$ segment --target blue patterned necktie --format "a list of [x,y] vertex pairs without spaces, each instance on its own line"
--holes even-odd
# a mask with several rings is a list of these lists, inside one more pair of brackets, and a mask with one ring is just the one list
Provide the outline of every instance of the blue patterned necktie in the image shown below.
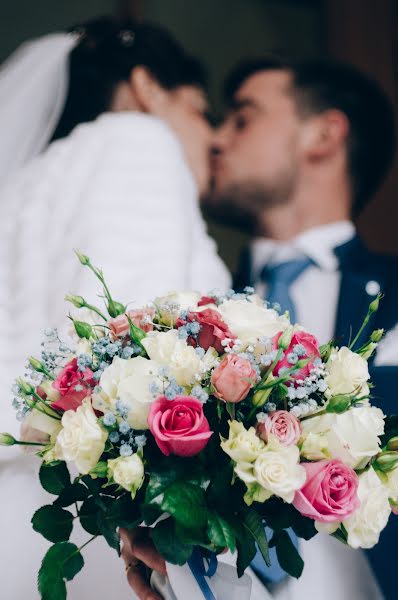
[[290,287],[296,280],[313,262],[310,258],[305,257],[273,265],[265,265],[261,271],[260,278],[267,286],[266,300],[272,304],[277,303],[281,306],[282,312],[288,310],[290,315],[291,322],[295,324],[297,316],[294,304],[290,294]]
[[[266,265],[261,271],[260,278],[267,286],[266,300],[271,304],[278,303],[283,311],[289,310],[290,318],[292,323],[296,323],[296,312],[294,304],[290,294],[290,287],[296,280],[314,261],[306,257],[270,266]],[[280,567],[277,557],[275,548],[270,548],[271,567],[266,566],[259,550],[251,564],[252,568],[259,578],[266,584],[278,584],[286,578],[286,572]],[[293,544],[298,548],[298,538],[290,528],[288,532]],[[272,531],[266,527],[266,535],[268,540],[272,535]]]

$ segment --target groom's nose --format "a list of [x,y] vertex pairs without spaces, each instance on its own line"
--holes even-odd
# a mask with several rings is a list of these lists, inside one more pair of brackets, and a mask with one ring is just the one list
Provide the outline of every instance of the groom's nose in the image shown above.
[[211,147],[211,152],[213,156],[218,156],[224,153],[227,147],[228,143],[228,130],[225,124],[219,127],[213,134],[213,139]]

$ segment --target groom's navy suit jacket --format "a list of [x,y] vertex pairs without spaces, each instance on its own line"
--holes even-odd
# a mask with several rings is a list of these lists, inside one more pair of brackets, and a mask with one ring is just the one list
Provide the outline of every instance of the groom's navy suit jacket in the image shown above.
[[[383,328],[387,331],[393,328],[398,322],[398,258],[379,255],[368,250],[357,236],[334,250],[339,262],[341,279],[335,326],[335,340],[339,346],[347,345],[360,328],[372,297],[368,292],[371,287],[376,289],[378,284],[384,296],[380,303],[379,309],[364,331],[359,342],[367,340],[373,329]],[[386,600],[396,600],[398,596],[396,580],[396,551],[398,544],[398,516],[391,515],[388,526],[381,534],[379,544],[366,552],[374,573]],[[370,360],[371,379],[374,386],[372,403],[380,407],[386,415],[398,414],[398,340],[397,342],[397,358],[395,366],[374,366]],[[252,285],[249,260],[243,261],[235,283],[235,290],[241,289],[246,285]],[[370,286],[368,282],[376,282]]]

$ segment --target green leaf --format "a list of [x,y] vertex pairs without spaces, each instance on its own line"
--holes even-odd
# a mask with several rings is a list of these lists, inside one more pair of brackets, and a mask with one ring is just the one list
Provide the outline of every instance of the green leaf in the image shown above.
[[154,529],[151,529],[150,534],[156,548],[166,561],[172,563],[172,564],[183,565],[188,561],[192,553],[193,547],[192,545],[182,543],[178,538],[176,534],[174,520],[170,518],[159,522]]
[[61,492],[58,498],[54,501],[54,505],[57,506],[66,507],[78,502],[84,501],[88,497],[89,492],[85,486],[78,482],[74,482],[70,487],[67,487],[63,490]]
[[272,540],[272,542],[275,546],[278,560],[281,567],[287,573],[293,577],[298,578],[301,576],[304,567],[304,563],[294,544],[293,544],[289,535],[285,530],[274,533]]
[[238,554],[236,563],[237,567],[238,577],[241,577],[254,558],[256,554],[257,550],[254,539],[250,532],[239,523],[240,527],[237,527],[237,550]]
[[162,515],[163,511],[159,507],[149,504],[143,504],[141,507],[141,513],[144,523],[148,526],[152,525]]
[[207,534],[211,542],[216,546],[229,549],[233,553],[236,549],[235,532],[228,522],[215,512],[211,512],[208,516]]
[[197,529],[205,526],[207,521],[207,510],[205,502],[205,496],[204,491],[200,487],[190,483],[176,482],[169,486],[165,492],[161,507],[163,510],[171,515],[186,528],[192,528]]
[[97,515],[97,524],[100,532],[104,537],[109,546],[117,551],[117,552],[120,557],[120,536],[117,530],[117,523],[108,516],[105,516],[101,511]]
[[156,500],[161,502],[162,498],[159,498],[169,486],[175,482],[178,477],[176,471],[172,468],[168,471],[160,471],[152,473],[147,487],[145,499],[146,503],[150,503]]
[[315,536],[318,533],[315,527],[314,522],[312,519],[303,516],[295,510],[296,514],[292,524],[292,528],[297,536],[306,540],[308,540]]
[[134,502],[130,494],[126,494],[113,501],[108,510],[107,517],[108,518],[115,522],[116,526],[131,529],[139,525],[142,521],[138,503]]
[[268,544],[262,519],[255,509],[249,507],[244,513],[242,522],[244,527],[250,532],[256,542],[264,560],[269,567],[271,563],[269,556]]
[[69,542],[59,542],[52,546],[47,552],[42,562],[38,577],[38,587],[42,600],[66,600],[66,589],[65,580],[72,580],[77,573],[82,569],[84,562],[82,555],[76,545]]
[[47,465],[43,464],[40,469],[39,474],[40,483],[45,490],[51,494],[58,495],[67,487],[71,485],[69,472],[65,462],[58,462],[56,463]]
[[92,535],[100,535],[101,533],[100,529],[98,525],[97,516],[101,511],[96,502],[94,497],[90,497],[85,501],[84,501],[79,511],[79,516],[80,522],[82,526],[86,531]]
[[58,507],[52,505],[48,505],[42,507],[36,511],[31,521],[34,530],[44,536],[48,540],[52,542],[68,541],[73,528],[73,514]]

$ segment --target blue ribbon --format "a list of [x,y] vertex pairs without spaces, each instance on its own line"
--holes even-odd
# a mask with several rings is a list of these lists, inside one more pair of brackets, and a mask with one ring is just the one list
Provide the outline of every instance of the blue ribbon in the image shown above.
[[193,551],[188,563],[192,573],[196,580],[206,600],[217,600],[209,586],[205,578],[206,577],[212,577],[216,572],[218,564],[216,554],[211,552],[206,553],[196,546]]

